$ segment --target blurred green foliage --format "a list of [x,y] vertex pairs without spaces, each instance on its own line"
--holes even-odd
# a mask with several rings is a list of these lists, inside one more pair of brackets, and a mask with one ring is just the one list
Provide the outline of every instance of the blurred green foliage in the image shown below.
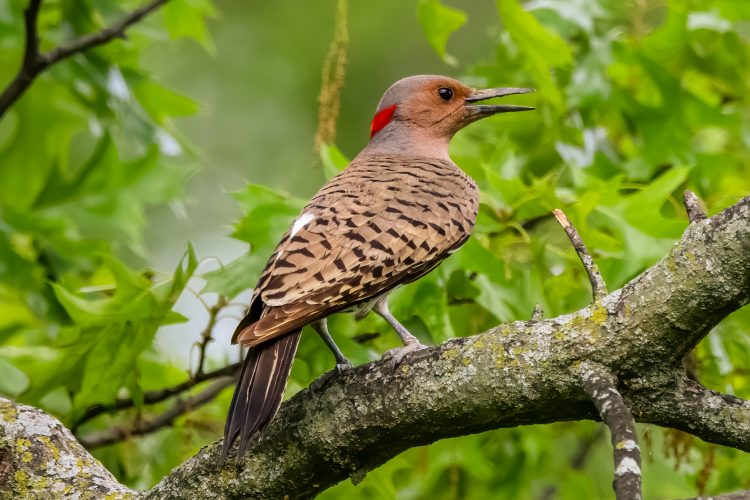
[[[538,94],[514,98],[514,103],[536,105],[538,112],[502,116],[474,125],[454,138],[451,155],[481,185],[482,203],[476,231],[467,245],[427,277],[394,293],[392,310],[425,344],[476,333],[501,322],[528,318],[535,303],[543,304],[547,317],[573,311],[589,303],[587,278],[565,236],[549,214],[554,207],[564,208],[595,256],[611,290],[620,287],[663,256],[688,224],[679,198],[686,187],[696,191],[713,214],[750,192],[750,4],[733,0],[530,0],[496,0],[499,19],[492,31],[495,45],[468,61],[448,55],[451,37],[473,26],[461,2],[418,1],[412,11],[437,57],[460,68],[456,75],[475,86],[536,86]],[[143,393],[185,381],[185,371],[162,354],[155,340],[158,328],[185,319],[171,309],[195,272],[199,261],[189,245],[175,272],[166,275],[148,270],[142,235],[149,208],[184,199],[181,187],[200,162],[174,121],[200,111],[195,101],[156,82],[144,67],[141,56],[150,43],[168,38],[189,37],[220,58],[205,20],[216,12],[209,0],[173,0],[162,12],[130,30],[127,42],[118,41],[60,64],[38,79],[0,124],[0,392],[49,410],[73,427],[89,406],[129,395],[138,408],[98,418],[77,429],[82,435],[164,410],[166,403],[140,408]],[[612,457],[606,433],[596,423],[584,422],[502,430],[448,440],[406,452],[370,474],[356,487],[347,481],[324,493],[322,498],[609,498]],[[678,497],[750,488],[750,456],[669,431],[641,426],[646,498]],[[96,455],[123,481],[138,488],[148,486],[220,434],[230,390],[216,401],[178,420],[172,428],[97,450]],[[233,237],[250,245],[248,254],[205,277],[204,298],[231,297],[252,286],[267,256],[305,200],[250,183],[234,195],[244,215],[235,223]],[[695,352],[697,375],[712,388],[749,398],[750,310],[743,308],[718,326]],[[60,0],[46,2],[40,20],[43,50],[100,28],[140,2]],[[381,319],[369,317],[360,322],[340,314],[331,320],[331,330],[345,353],[357,364],[375,359],[398,342]],[[0,86],[11,79],[22,56],[22,0],[0,0]],[[304,335],[287,393],[292,394],[332,367],[333,360],[314,335]],[[346,157],[335,145],[321,149],[322,170],[328,178],[346,165]],[[380,96],[370,95],[372,109]]]

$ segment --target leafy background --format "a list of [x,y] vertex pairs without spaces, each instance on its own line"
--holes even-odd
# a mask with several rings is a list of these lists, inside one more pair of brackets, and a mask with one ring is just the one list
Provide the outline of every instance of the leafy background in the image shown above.
[[[226,298],[213,329],[206,369],[219,368],[239,358],[227,342],[265,257],[307,198],[365,144],[371,113],[382,91],[397,78],[416,73],[448,73],[476,86],[534,86],[539,93],[514,99],[539,111],[487,119],[458,134],[450,154],[481,185],[482,203],[476,232],[464,248],[426,278],[394,294],[393,310],[426,344],[475,333],[498,323],[527,318],[537,302],[550,317],[583,307],[590,297],[586,275],[549,211],[563,207],[594,254],[611,289],[618,288],[661,257],[688,224],[679,200],[684,188],[695,190],[713,214],[750,192],[750,4],[733,0],[516,0],[351,2],[348,15],[332,0],[313,3],[173,0],[162,11],[130,30],[128,38],[75,57],[46,72],[0,123],[0,393],[53,412],[81,436],[163,413],[171,402],[141,406],[76,425],[88,407],[128,396],[141,402],[144,392],[184,382],[197,368],[197,343],[209,317],[208,308]],[[357,487],[347,481],[324,493],[322,498],[610,498],[611,456],[606,430],[590,421],[494,431],[445,441],[408,451],[373,472]],[[644,458],[644,490],[647,498],[681,497],[750,488],[750,456],[672,431],[639,424]],[[207,443],[219,437],[232,389],[226,389],[217,399],[154,433],[93,450],[96,456],[126,484],[145,489]],[[713,388],[749,398],[750,308],[732,314],[699,346],[692,360],[697,377]],[[40,14],[43,50],[99,28],[139,4],[134,1],[49,0]],[[321,70],[337,18],[348,22],[347,63],[336,141],[313,150]],[[398,342],[380,319],[355,320],[342,314],[331,321],[334,335],[355,364],[374,360]],[[0,86],[11,80],[22,55],[24,1],[0,0]],[[333,366],[333,360],[315,335],[304,335],[286,395],[290,395]]]

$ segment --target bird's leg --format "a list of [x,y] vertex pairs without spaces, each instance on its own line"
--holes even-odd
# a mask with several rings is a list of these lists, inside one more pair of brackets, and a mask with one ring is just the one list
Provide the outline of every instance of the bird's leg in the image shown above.
[[336,370],[340,373],[352,367],[351,363],[344,355],[335,343],[328,330],[327,319],[324,318],[312,324],[313,327],[323,340],[334,355],[336,360]]
[[424,348],[425,346],[412,334],[393,316],[389,310],[387,302],[387,296],[384,296],[376,302],[372,310],[377,314],[387,321],[390,326],[396,331],[404,345],[403,347],[392,349],[385,353],[384,358],[392,358],[394,366],[399,364],[404,356],[411,352]]

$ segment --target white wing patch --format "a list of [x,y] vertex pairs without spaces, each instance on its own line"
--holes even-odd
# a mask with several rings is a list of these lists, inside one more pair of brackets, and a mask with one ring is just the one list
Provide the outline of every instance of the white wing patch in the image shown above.
[[307,224],[314,219],[314,215],[311,213],[304,213],[293,223],[290,235],[292,237]]

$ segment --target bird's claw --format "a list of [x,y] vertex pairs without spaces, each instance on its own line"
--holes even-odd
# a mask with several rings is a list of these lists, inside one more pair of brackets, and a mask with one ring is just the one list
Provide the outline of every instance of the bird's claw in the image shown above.
[[410,353],[426,348],[426,346],[417,341],[417,342],[410,343],[403,346],[386,351],[382,358],[384,360],[390,360],[391,369],[395,369],[400,364],[405,356]]

